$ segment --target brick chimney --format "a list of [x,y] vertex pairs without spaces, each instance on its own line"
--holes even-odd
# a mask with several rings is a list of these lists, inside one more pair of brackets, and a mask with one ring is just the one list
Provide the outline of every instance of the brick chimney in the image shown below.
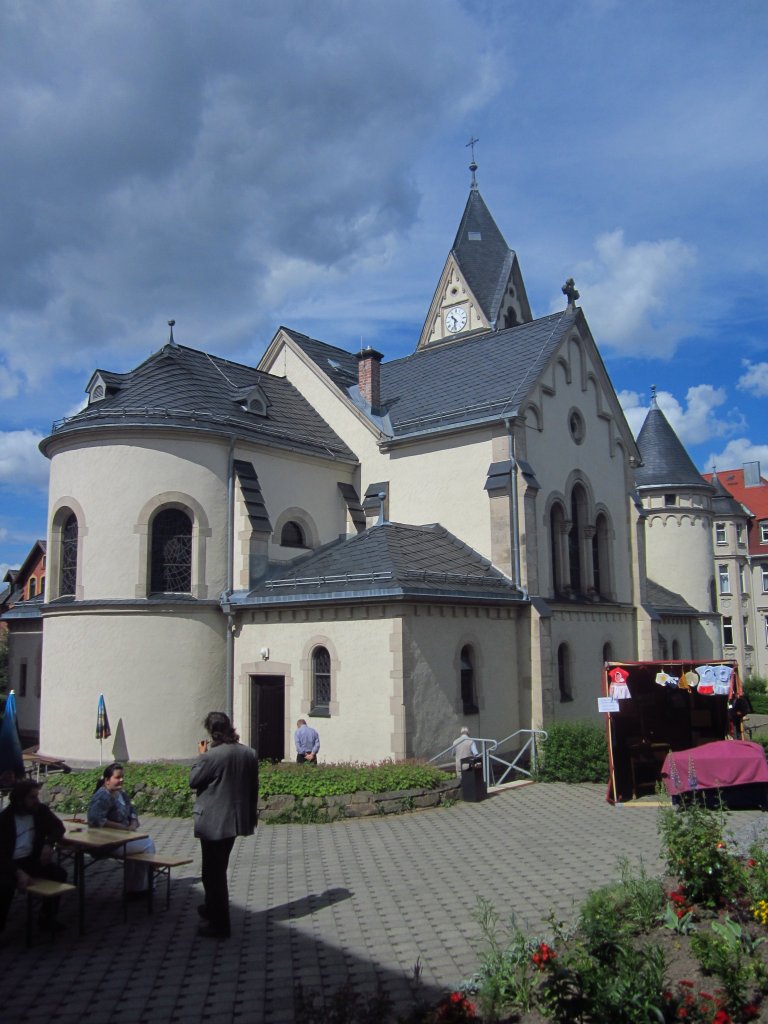
[[358,364],[358,378],[360,394],[369,406],[374,410],[381,405],[380,382],[380,363],[383,358],[382,354],[369,347],[357,354]]

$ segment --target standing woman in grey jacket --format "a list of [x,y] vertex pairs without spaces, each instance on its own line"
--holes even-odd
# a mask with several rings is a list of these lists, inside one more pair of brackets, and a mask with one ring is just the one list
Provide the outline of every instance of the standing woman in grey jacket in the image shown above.
[[228,716],[221,712],[209,712],[203,724],[211,740],[201,740],[198,745],[199,758],[191,770],[189,785],[197,794],[194,810],[194,834],[200,840],[202,856],[202,878],[206,901],[197,909],[204,921],[198,932],[203,937],[226,938],[230,936],[230,924],[227,876],[228,861],[236,837],[251,835],[255,830],[257,822],[258,787],[258,760],[254,750],[241,744]]

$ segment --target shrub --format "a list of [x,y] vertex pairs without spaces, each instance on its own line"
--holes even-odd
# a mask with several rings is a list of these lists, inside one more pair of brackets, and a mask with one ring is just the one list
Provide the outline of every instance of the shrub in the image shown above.
[[603,727],[595,724],[576,722],[554,723],[548,730],[548,739],[544,741],[541,760],[536,775],[540,781],[573,783],[590,782],[608,782],[608,757],[607,744]]
[[[319,765],[315,767],[264,762],[260,767],[260,793],[263,798],[274,795],[292,795],[298,798],[348,794],[361,791],[378,793],[414,789],[434,789],[447,780],[446,774],[438,768],[414,762],[386,762],[368,765]],[[148,763],[130,763],[126,765],[126,789],[139,814],[148,813],[168,817],[191,817],[195,794],[189,787],[189,765],[167,762]],[[77,771],[57,778],[51,785],[64,794],[57,802],[56,809],[66,813],[83,813],[102,773],[101,768]],[[321,820],[322,816],[310,816],[308,820]]]
[[669,873],[679,879],[690,901],[715,908],[722,900],[730,898],[743,883],[743,874],[738,860],[729,851],[726,841],[724,812],[720,809],[711,810],[694,801],[677,809],[668,807],[661,810],[659,820],[659,830]]

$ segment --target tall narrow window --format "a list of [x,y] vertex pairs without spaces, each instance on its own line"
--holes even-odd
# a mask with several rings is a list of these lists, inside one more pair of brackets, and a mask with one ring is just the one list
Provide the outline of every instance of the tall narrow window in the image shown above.
[[559,503],[552,507],[550,515],[550,539],[552,566],[552,592],[555,597],[562,593],[566,584],[563,560],[563,549],[562,544],[565,519],[563,508]]
[[582,591],[580,548],[580,538],[581,528],[580,505],[577,494],[576,488],[574,488],[571,503],[571,516],[572,524],[569,532],[568,543],[570,578],[571,587],[578,593]]
[[558,668],[558,676],[559,696],[560,702],[569,702],[573,700],[571,679],[570,656],[568,645],[565,642],[559,645],[557,654]]
[[76,515],[72,512],[65,522],[61,531],[60,552],[60,569],[59,592],[60,596],[76,595],[77,574],[78,532],[78,523]]
[[155,517],[152,524],[151,559],[151,575],[150,592],[155,593],[191,593],[192,522],[188,514],[179,509],[170,508],[160,511]]
[[19,668],[19,696],[24,698],[27,694],[28,665],[26,661],[21,661]]
[[728,566],[726,565],[719,565],[718,570],[720,593],[724,595],[731,595],[731,590]]
[[597,516],[592,542],[593,566],[593,587],[597,594],[606,597],[610,597],[609,543],[608,524],[605,515],[601,514]]
[[724,646],[734,646],[733,627],[732,617],[724,616],[722,622],[722,628],[723,642]]
[[466,645],[461,649],[460,660],[460,676],[461,696],[464,714],[477,714],[479,710],[477,700],[475,681],[474,654],[471,645]]
[[725,523],[715,523],[715,540],[717,545],[726,545],[726,527]]
[[678,639],[673,639],[672,644],[672,656],[673,660],[680,660],[680,645]]
[[768,592],[768,568],[762,566],[761,571],[762,591],[764,594]]
[[318,715],[330,715],[331,690],[331,661],[329,651],[324,647],[316,647],[312,654],[312,699],[311,714]]
[[35,578],[31,577],[29,580],[28,589],[28,593],[29,599],[35,598],[37,591],[36,586],[37,582]]

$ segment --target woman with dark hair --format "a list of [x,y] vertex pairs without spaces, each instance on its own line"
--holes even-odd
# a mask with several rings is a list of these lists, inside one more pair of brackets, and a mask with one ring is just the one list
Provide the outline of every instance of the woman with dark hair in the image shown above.
[[258,760],[254,750],[241,744],[228,716],[222,712],[209,712],[203,724],[211,739],[198,742],[199,757],[191,771],[189,785],[197,794],[194,810],[194,834],[200,840],[202,857],[202,878],[206,900],[197,910],[206,923],[200,926],[199,934],[204,937],[227,938],[230,934],[230,921],[227,876],[228,861],[236,837],[251,835],[255,830],[257,822],[258,787]]
[[[0,813],[0,932],[4,928],[9,907],[16,887],[23,892],[32,878],[44,878],[61,882],[66,882],[66,871],[53,861],[53,846],[64,836],[65,830],[61,821],[39,798],[40,784],[33,780],[26,779],[16,782],[10,794],[8,807]],[[40,928],[54,930],[58,928],[55,918],[58,899],[45,901],[40,916]]]
[[[123,790],[124,780],[124,770],[122,765],[116,762],[106,766],[88,805],[87,818],[89,827],[109,828],[127,831],[135,831],[139,826],[139,820],[129,799]],[[149,871],[145,864],[127,862],[126,867],[126,884],[129,897],[147,894],[149,885]],[[151,838],[132,840],[111,855],[122,857],[126,854],[145,853],[155,853],[155,845]]]

